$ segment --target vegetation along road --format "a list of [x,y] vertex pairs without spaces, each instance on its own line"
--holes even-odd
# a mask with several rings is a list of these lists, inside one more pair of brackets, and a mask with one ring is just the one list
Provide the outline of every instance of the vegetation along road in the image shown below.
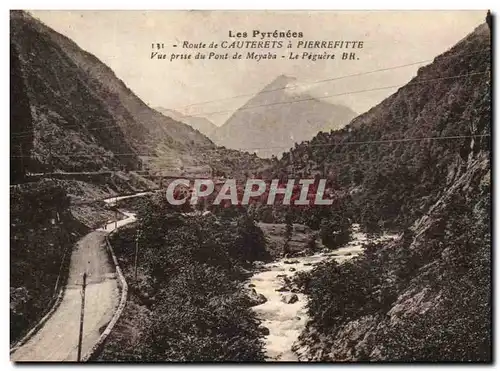
[[[44,324],[42,328],[11,354],[11,360],[16,362],[31,361],[76,361],[78,344],[81,306],[81,292],[84,271],[87,273],[87,279],[82,346],[82,356],[92,348],[111,319],[118,304],[120,297],[115,269],[108,258],[105,239],[106,234],[117,228],[135,221],[135,214],[124,212],[126,218],[117,222],[108,223],[105,229],[98,229],[86,235],[78,241],[77,245],[71,256],[70,268],[66,290],[59,306]],[[120,198],[114,197],[106,201],[113,203]],[[135,196],[139,197],[145,194],[141,193]]]

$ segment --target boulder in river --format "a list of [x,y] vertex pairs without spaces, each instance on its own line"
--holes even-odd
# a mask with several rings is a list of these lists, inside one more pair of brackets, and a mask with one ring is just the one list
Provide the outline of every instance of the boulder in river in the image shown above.
[[301,262],[298,260],[286,260],[282,263],[287,264],[296,264]]
[[242,268],[240,268],[240,274],[245,277],[249,277],[253,275],[254,274],[250,271],[246,269]]
[[296,271],[296,269],[292,267],[289,269],[289,271],[294,272]]
[[249,292],[248,296],[250,303],[251,306],[254,306],[262,304],[266,302],[267,302],[267,298],[262,294],[256,292],[256,290],[252,288]]
[[281,301],[287,304],[292,304],[298,301],[299,299],[297,295],[293,293],[291,294],[283,295],[281,299]]
[[270,334],[270,330],[266,327],[262,326],[260,326],[259,325],[258,330],[262,335],[267,336]]

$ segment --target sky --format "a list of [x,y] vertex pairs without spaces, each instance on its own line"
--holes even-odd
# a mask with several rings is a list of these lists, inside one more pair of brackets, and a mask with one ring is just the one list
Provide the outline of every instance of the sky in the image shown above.
[[[72,39],[83,49],[93,54],[114,70],[115,74],[145,102],[152,107],[163,107],[192,115],[203,116],[219,126],[223,124],[230,114],[282,73],[297,78],[295,91],[304,90],[329,102],[347,105],[358,113],[363,113],[397,90],[397,88],[358,92],[388,86],[403,85],[416,75],[418,68],[431,62],[433,58],[451,47],[484,21],[487,11],[225,11],[45,11],[29,11],[34,16],[50,27]],[[344,61],[339,59],[318,61],[281,59],[275,60],[159,60],[151,59],[152,43],[164,43],[163,53],[193,53],[197,50],[181,48],[182,42],[205,43],[237,40],[252,41],[260,39],[249,36],[245,39],[230,38],[228,33],[245,32],[251,34],[253,30],[268,32],[289,30],[304,33],[300,40],[325,41],[363,41],[363,49],[339,51],[355,51],[357,60]],[[423,63],[386,71],[370,72],[381,69],[415,63]],[[321,53],[325,50],[309,50],[292,48],[292,52]],[[335,78],[359,73],[363,75],[335,80]],[[278,55],[287,54],[289,50],[275,50]]]

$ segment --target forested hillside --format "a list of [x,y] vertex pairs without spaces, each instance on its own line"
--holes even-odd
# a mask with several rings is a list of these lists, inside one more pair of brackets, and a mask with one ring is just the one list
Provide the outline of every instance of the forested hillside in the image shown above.
[[[187,216],[180,213],[184,209],[174,208],[168,204],[162,194],[135,205],[138,210],[138,224],[113,236],[112,242],[130,288],[129,301],[122,317],[107,342],[100,360],[117,361],[226,361],[261,361],[265,358],[262,349],[263,329],[250,307],[255,304],[247,297],[243,285],[253,261],[266,259],[265,242],[261,229],[245,213],[221,215]],[[134,271],[134,259],[136,242],[141,248],[136,281]]]
[[422,216],[432,204],[436,202],[446,187],[454,181],[465,168],[468,158],[476,155],[481,151],[488,151],[491,114],[490,77],[490,41],[488,25],[484,24],[448,51],[437,57],[433,63],[419,69],[418,75],[394,94],[366,113],[358,117],[342,130],[320,133],[310,141],[301,143],[283,157],[275,169],[273,176],[311,176],[319,175],[330,179],[337,188],[348,189],[354,200],[353,205],[364,227],[371,230],[407,227],[418,217]]
[[191,168],[194,173],[207,172],[232,174],[233,172],[240,173],[242,169],[256,169],[267,164],[254,155],[216,147],[205,135],[185,124],[168,117],[149,107],[128,88],[114,73],[111,69],[94,56],[78,47],[72,40],[58,33],[23,11],[12,11],[10,15],[11,35],[11,157],[14,174],[28,172],[123,170],[148,169],[168,174],[180,174]]
[[342,265],[332,262],[324,263],[296,280],[310,297],[308,310],[311,320],[295,347],[302,360],[359,361],[491,361],[491,311],[490,148],[491,138],[490,33],[487,25],[483,24],[449,51],[437,57],[433,63],[420,69],[418,75],[396,93],[340,131],[321,133],[308,143],[303,143],[284,156],[275,173],[319,174],[328,176],[338,188],[349,192],[345,209],[337,211],[361,222],[362,227],[370,232],[391,229],[400,233],[400,238],[390,243],[367,246],[364,255]]
[[[215,148],[210,140],[192,128],[162,115],[145,104],[115,75],[113,71],[94,56],[79,48],[73,41],[51,29],[25,12],[11,11],[11,43],[19,61],[15,84],[25,86],[24,101],[29,103],[33,123],[32,129],[26,130],[18,120],[13,120],[11,134],[18,138],[32,137],[33,148],[27,148],[24,154],[30,161],[32,170],[44,170],[61,169],[67,171],[98,170],[104,167],[136,169],[149,162],[149,157],[160,157],[180,159],[180,165],[196,163],[193,154],[197,153],[196,147]],[[15,92],[22,89],[15,87]]]
[[10,193],[10,303],[11,326],[10,330],[11,342],[18,340],[20,336],[26,333],[50,308],[53,299],[59,289],[66,284],[69,261],[74,244],[80,236],[88,232],[88,228],[73,217],[69,209],[69,199],[63,187],[55,181],[47,180],[35,184],[28,184],[11,188]]

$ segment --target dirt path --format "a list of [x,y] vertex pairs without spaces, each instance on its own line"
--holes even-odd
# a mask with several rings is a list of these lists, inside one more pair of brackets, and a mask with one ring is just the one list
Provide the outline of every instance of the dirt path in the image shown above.
[[[60,305],[39,331],[11,355],[11,360],[15,362],[38,361],[76,361],[79,330],[81,299],[81,287],[83,274],[86,270],[88,276],[87,281],[82,348],[82,357],[97,341],[101,333],[111,319],[119,302],[119,291],[114,267],[110,265],[105,243],[105,235],[115,229],[115,223],[109,223],[105,229],[99,229],[88,234],[81,239],[72,253],[68,280],[65,293]],[[116,227],[120,227],[136,220],[134,214],[123,212],[128,218],[118,221]]]

